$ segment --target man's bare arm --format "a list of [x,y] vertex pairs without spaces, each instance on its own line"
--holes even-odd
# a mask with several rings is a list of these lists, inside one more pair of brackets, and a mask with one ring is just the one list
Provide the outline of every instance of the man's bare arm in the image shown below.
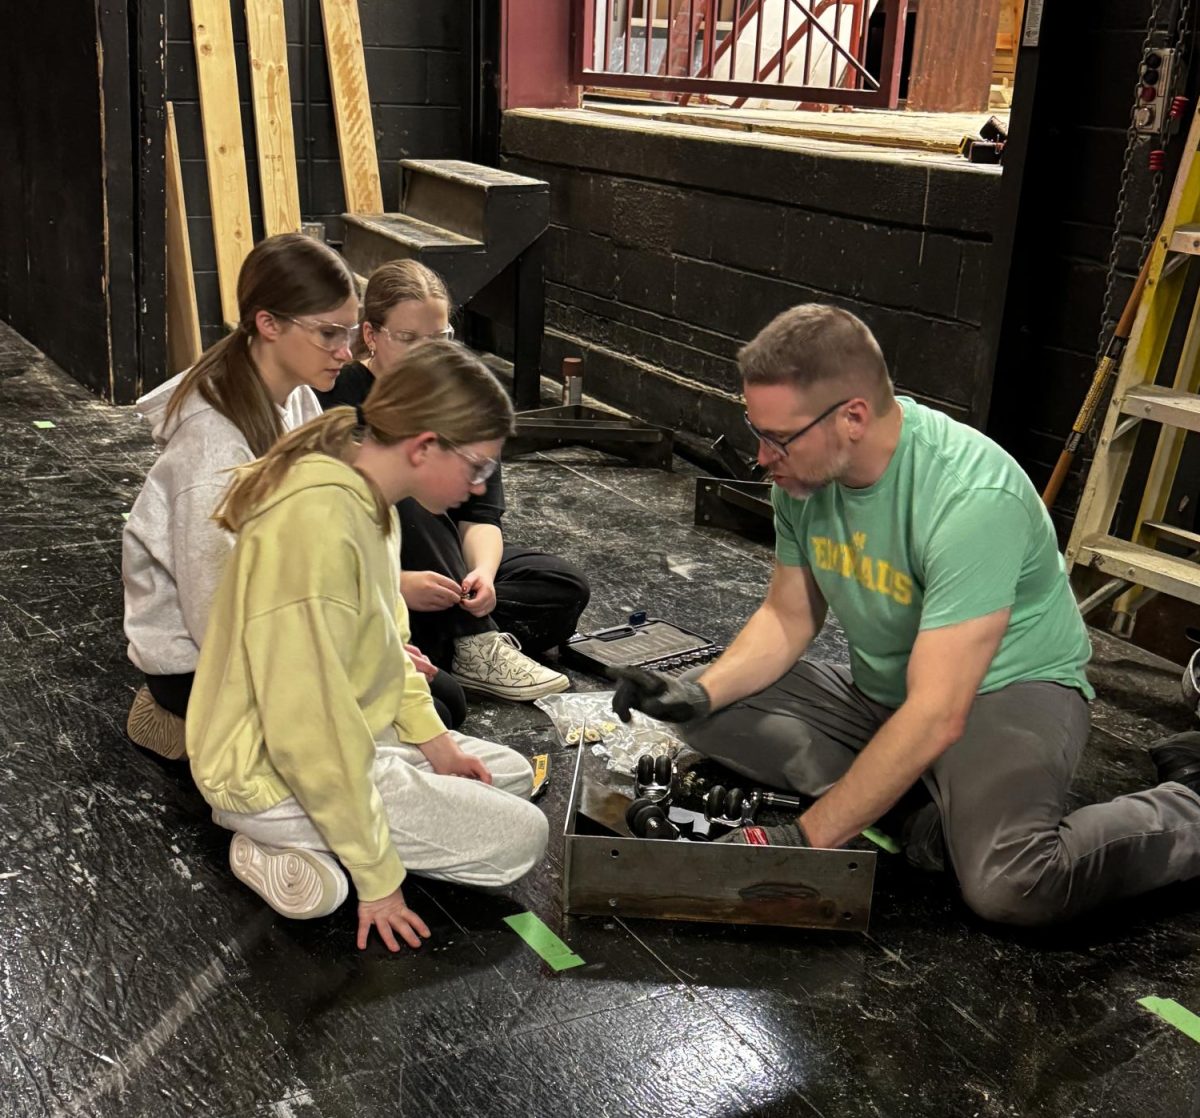
[[776,681],[793,666],[821,629],[827,612],[827,605],[808,567],[790,566],[776,562],[766,597],[729,647],[700,677],[699,681],[710,697],[712,708],[717,709],[763,689]]
[[844,776],[799,818],[799,824],[814,847],[839,847],[882,816],[937,758],[961,738],[972,704],[1008,626],[1010,610],[1006,609],[970,621],[920,632],[914,645],[907,671],[907,698],[861,752]]

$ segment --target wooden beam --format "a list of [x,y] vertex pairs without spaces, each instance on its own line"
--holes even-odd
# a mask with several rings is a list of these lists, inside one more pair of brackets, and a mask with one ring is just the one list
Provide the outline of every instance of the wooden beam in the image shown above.
[[1002,0],[980,0],[976,3],[964,3],[960,0],[922,0],[917,12],[912,65],[907,101],[908,109],[926,111],[987,111],[988,105]]
[[173,104],[168,102],[166,106],[166,229],[167,353],[168,375],[173,375],[192,365],[201,353],[201,336],[182,175]]
[[384,209],[357,0],[322,0],[322,12],[335,119],[338,137],[347,212],[361,214],[379,214]]
[[283,0],[246,0],[247,31],[264,230],[266,235],[301,231],[301,215],[293,127]]
[[248,188],[229,0],[190,0],[216,258],[223,318],[227,325],[236,324],[239,318],[236,293],[239,270],[253,243]]

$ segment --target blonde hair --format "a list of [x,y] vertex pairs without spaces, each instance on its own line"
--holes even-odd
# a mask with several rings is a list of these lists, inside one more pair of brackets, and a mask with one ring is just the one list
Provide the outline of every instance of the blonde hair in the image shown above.
[[[360,431],[355,408],[337,407],[285,435],[259,460],[238,470],[236,477],[214,516],[218,524],[231,532],[239,531],[256,507],[277,488],[293,465],[306,454],[324,454],[351,463],[365,435],[388,447],[429,430],[437,434],[443,446],[466,444],[508,437],[514,429],[514,411],[505,391],[484,364],[460,344],[434,340],[416,348],[403,358],[398,375],[377,379],[361,409],[366,428]],[[378,523],[385,535],[391,532],[390,505],[372,481],[365,478],[375,498]]]
[[250,354],[249,343],[257,334],[256,314],[263,309],[281,316],[301,316],[332,310],[357,293],[352,273],[338,254],[323,243],[305,235],[293,233],[267,237],[250,251],[240,269],[237,287],[239,322],[236,330],[206,350],[181,380],[166,408],[167,421],[178,414],[189,394],[195,391],[240,430],[256,457],[262,456],[283,433],[281,419]]
[[865,323],[850,312],[831,306],[810,303],[798,305],[779,314],[738,352],[738,361],[744,383],[748,385],[788,384],[796,388],[807,389],[823,383],[841,383],[862,389],[876,412],[885,411],[892,401],[893,389],[886,362],[876,339]]
[[[363,297],[362,321],[380,329],[391,310],[400,303],[410,301],[441,300],[446,304],[448,316],[452,306],[450,295],[444,280],[430,268],[415,259],[403,259],[386,263],[377,268],[369,277]],[[355,356],[361,359],[368,352],[365,340],[360,337],[356,345]]]

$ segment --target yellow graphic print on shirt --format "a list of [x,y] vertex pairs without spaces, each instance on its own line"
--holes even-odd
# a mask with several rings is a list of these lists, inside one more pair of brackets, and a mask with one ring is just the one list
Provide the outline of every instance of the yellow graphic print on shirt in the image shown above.
[[887,560],[876,558],[866,554],[867,537],[865,532],[855,532],[849,543],[822,536],[811,536],[813,564],[819,569],[840,574],[843,578],[856,580],[865,588],[889,598],[903,607],[912,604],[912,579],[909,573],[896,569]]

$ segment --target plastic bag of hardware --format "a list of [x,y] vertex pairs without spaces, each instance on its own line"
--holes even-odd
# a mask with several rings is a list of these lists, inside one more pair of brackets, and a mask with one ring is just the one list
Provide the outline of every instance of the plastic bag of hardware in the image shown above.
[[608,769],[630,776],[634,774],[638,757],[645,753],[675,755],[684,744],[671,727],[635,711],[629,724],[622,723],[612,708],[613,691],[580,693],[561,693],[538,699],[534,704],[550,717],[563,745],[590,748],[594,754],[605,758]]

